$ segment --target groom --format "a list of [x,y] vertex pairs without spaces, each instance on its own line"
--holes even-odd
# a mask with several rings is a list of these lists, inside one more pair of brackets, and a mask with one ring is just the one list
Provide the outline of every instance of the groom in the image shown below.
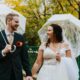
[[[29,66],[28,54],[26,48],[26,44],[25,44],[23,36],[13,31],[16,31],[19,25],[19,18],[17,17],[20,17],[16,14],[10,13],[6,16],[6,26],[5,30],[1,31],[0,34],[0,80],[23,80],[22,72],[22,68],[25,70],[26,74],[26,80],[33,80],[31,76],[30,65]],[[8,44],[5,43],[5,39],[6,40]],[[11,51],[12,49],[12,53]]]

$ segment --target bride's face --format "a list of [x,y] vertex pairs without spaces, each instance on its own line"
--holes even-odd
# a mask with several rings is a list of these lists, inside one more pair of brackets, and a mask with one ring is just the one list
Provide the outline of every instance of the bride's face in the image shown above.
[[50,25],[47,30],[47,34],[48,38],[53,38],[53,29]]

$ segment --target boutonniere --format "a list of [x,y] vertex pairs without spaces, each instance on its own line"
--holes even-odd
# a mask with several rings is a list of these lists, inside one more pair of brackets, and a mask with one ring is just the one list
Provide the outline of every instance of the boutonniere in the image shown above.
[[16,44],[17,47],[22,47],[23,46],[23,42],[21,41],[17,41]]

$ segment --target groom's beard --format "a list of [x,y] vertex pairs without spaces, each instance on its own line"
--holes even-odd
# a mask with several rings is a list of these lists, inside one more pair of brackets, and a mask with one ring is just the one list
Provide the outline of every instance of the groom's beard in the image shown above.
[[14,25],[16,26],[11,26],[12,30],[15,31],[16,31],[19,25]]

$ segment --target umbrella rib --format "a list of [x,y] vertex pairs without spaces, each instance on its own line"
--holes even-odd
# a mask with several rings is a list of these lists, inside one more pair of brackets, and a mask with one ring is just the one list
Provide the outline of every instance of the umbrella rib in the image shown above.
[[[1,30],[1,34],[6,44],[7,44],[7,42]],[[0,18],[0,22],[5,26],[3,22],[2,22]],[[2,31],[2,28],[1,29]]]

